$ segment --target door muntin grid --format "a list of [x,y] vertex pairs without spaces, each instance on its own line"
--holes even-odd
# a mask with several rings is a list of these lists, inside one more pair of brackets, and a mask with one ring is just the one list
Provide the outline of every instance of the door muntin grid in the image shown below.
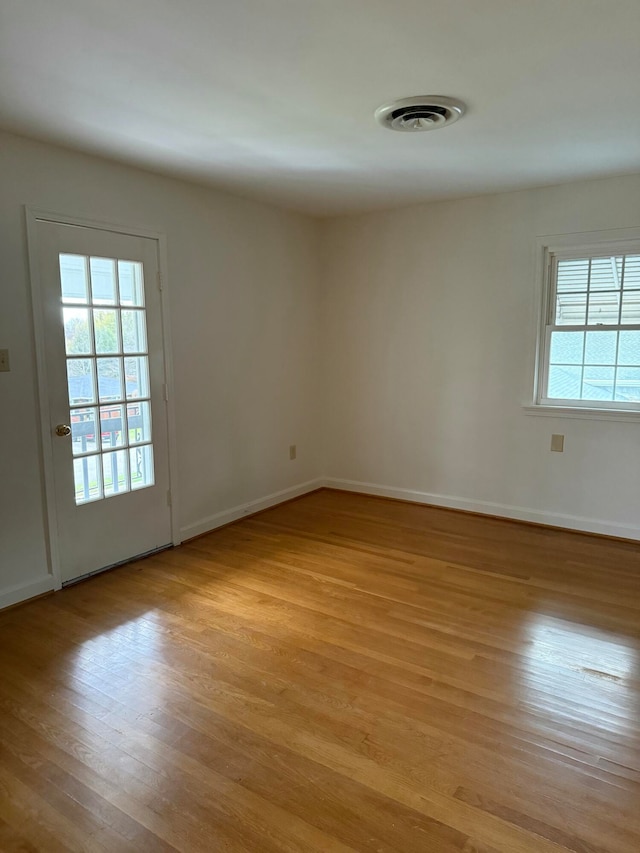
[[154,482],[151,405],[143,265],[138,261],[60,253],[59,262],[73,461],[75,504],[79,505],[152,486]]

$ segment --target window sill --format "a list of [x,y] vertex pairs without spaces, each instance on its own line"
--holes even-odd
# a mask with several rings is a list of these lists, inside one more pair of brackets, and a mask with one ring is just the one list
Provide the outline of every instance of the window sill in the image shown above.
[[554,406],[535,404],[526,404],[522,406],[525,415],[541,416],[561,418],[587,419],[613,421],[640,422],[640,410],[591,409],[590,408]]

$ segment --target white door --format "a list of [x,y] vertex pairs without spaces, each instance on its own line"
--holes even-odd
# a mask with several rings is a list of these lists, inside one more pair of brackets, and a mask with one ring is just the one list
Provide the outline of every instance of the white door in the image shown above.
[[56,530],[52,531],[63,583],[170,544],[171,538],[168,443],[162,317],[157,240],[93,228],[36,221],[36,250],[43,331],[42,344],[47,400],[43,409],[49,413],[52,468],[49,496],[54,495]]

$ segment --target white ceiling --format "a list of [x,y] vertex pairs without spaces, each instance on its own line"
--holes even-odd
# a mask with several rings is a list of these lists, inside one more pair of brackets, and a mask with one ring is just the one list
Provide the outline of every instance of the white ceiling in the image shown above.
[[[367,210],[420,201],[640,171],[640,0],[158,0],[0,0],[0,127],[218,186],[319,215]],[[390,99],[423,94],[449,95],[467,102],[468,114],[453,126],[425,134],[393,134],[374,123],[374,109]]]

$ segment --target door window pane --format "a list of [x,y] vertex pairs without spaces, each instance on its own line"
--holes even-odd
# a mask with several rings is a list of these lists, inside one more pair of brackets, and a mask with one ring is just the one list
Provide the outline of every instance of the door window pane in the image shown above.
[[88,304],[88,283],[86,263],[87,259],[83,256],[61,254],[59,260],[60,275],[61,281],[62,302],[66,304]]
[[120,493],[129,491],[130,487],[128,464],[128,453],[125,449],[112,452],[102,454],[103,469],[104,496],[107,497]]
[[154,485],[153,449],[151,445],[143,445],[130,449],[131,473],[131,488],[134,490]]
[[125,358],[126,395],[128,400],[140,397],[149,397],[148,359],[146,356]]
[[75,487],[75,498],[76,504],[82,504],[91,501],[101,499],[103,495],[102,490],[100,457],[99,455],[77,458],[73,460],[74,477]]
[[94,452],[98,449],[97,444],[98,429],[97,426],[97,412],[96,408],[80,408],[72,410],[71,415],[72,445],[74,455],[82,454],[93,451]]
[[86,358],[69,358],[67,361],[67,374],[68,380],[69,402],[72,406],[92,403],[96,403],[95,392],[94,359]]
[[118,260],[118,270],[120,297],[120,304],[124,306],[133,306],[144,307],[143,269],[142,264],[137,262]]
[[100,407],[101,441],[103,450],[108,450],[112,448],[124,446],[126,443],[126,420],[124,416],[124,405],[110,405]]
[[94,305],[115,305],[117,301],[116,274],[116,268],[114,259],[91,257],[90,262],[92,299]]
[[120,352],[119,327],[117,311],[112,309],[94,309],[93,313],[94,317],[95,349],[97,354],[117,353]]
[[92,352],[92,344],[90,324],[90,309],[73,307],[64,307],[63,313],[66,355],[90,355]]
[[128,419],[129,443],[132,445],[151,441],[151,416],[150,403],[146,400],[127,405]]
[[122,359],[118,358],[96,358],[97,366],[98,386],[99,398],[100,402],[107,402],[123,400]]
[[124,353],[144,353],[147,351],[145,313],[140,310],[125,310],[121,310],[123,350]]

